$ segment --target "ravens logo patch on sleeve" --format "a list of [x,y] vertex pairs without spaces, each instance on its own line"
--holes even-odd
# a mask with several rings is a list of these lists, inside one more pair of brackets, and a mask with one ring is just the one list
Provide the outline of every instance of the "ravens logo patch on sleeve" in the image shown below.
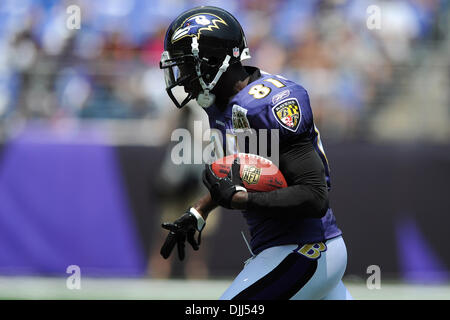
[[275,105],[272,109],[274,115],[277,121],[285,128],[293,132],[297,131],[301,121],[301,112],[299,104],[297,98],[291,98],[282,101]]

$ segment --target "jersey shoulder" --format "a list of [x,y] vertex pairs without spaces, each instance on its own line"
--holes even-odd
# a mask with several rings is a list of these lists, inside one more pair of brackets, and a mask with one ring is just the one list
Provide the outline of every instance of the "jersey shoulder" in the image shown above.
[[312,122],[312,114],[308,94],[304,87],[290,80],[278,75],[268,74],[262,72],[262,77],[254,81],[244,88],[233,100],[233,104],[241,108],[246,110],[247,116],[253,127],[260,128],[277,128],[287,132],[296,133],[300,133],[308,129]]

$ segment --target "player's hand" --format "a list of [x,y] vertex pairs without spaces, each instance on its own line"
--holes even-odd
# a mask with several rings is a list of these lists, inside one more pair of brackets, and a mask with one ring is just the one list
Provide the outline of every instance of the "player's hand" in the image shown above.
[[[163,223],[162,226],[165,229],[170,231],[160,251],[160,253],[164,259],[168,259],[176,244],[177,246],[179,260],[183,260],[185,256],[185,245],[186,239],[195,251],[199,249],[201,232],[205,226],[205,222],[195,209],[191,208],[178,219],[172,223]],[[199,232],[198,241],[195,240],[194,236],[197,231]]]
[[240,177],[240,167],[239,158],[236,158],[233,163],[227,177],[223,178],[219,178],[213,171],[210,165],[206,165],[203,174],[203,182],[208,189],[214,202],[223,207],[230,209],[232,209],[231,203],[234,194],[240,191],[248,192],[244,187],[242,181]]

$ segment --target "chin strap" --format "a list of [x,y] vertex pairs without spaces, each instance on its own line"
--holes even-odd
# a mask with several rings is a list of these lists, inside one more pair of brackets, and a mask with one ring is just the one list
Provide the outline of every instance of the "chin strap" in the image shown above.
[[[213,80],[208,84],[206,84],[201,75],[200,64],[197,62],[195,66],[197,75],[199,77],[199,81],[202,88],[202,92],[198,95],[197,100],[198,103],[201,107],[206,108],[210,107],[215,101],[215,95],[210,92],[215,86],[224,72],[228,69],[231,56],[227,55]],[[199,46],[198,42],[197,37],[192,37],[192,52],[197,61],[200,61],[199,54]]]

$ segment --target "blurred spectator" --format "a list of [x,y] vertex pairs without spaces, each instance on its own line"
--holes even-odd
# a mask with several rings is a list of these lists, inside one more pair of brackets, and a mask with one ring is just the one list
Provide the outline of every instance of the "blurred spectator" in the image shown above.
[[[448,11],[445,1],[435,0],[362,1],[350,0],[262,0],[229,1],[161,0],[105,1],[100,4],[85,0],[69,1],[52,1],[42,0],[14,2],[10,0],[0,2],[0,49],[0,83],[0,119],[16,116],[26,119],[90,118],[111,119],[137,119],[148,118],[169,121],[168,114],[174,109],[165,93],[164,82],[158,64],[163,47],[164,35],[170,21],[179,13],[187,8],[203,4],[221,6],[234,13],[241,22],[247,35],[253,59],[245,63],[258,66],[268,72],[283,75],[299,82],[309,91],[318,126],[326,135],[344,139],[359,138],[370,119],[383,108],[389,108],[389,102],[404,82],[398,82],[412,64],[417,62],[420,44],[433,39],[437,24]],[[66,27],[67,5],[81,6],[81,29],[70,30]],[[381,11],[381,30],[371,30],[366,26],[369,5],[377,5]]]

